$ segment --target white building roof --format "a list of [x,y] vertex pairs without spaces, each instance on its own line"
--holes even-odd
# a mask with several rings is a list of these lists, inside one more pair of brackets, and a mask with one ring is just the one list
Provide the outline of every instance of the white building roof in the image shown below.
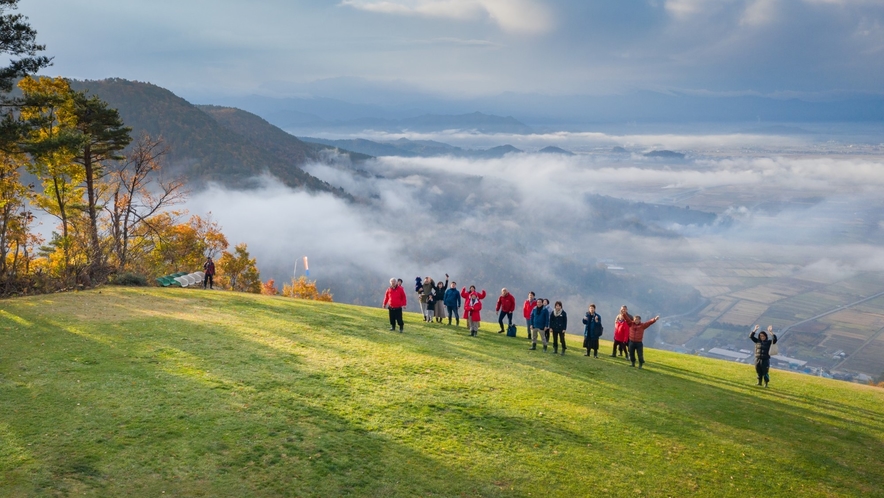
[[780,355],[776,355],[771,357],[773,359],[777,361],[797,365],[801,367],[805,366],[808,362]]
[[739,360],[743,360],[751,356],[750,355],[738,352],[728,350],[720,348],[712,348],[707,352],[710,354],[714,354],[716,355]]

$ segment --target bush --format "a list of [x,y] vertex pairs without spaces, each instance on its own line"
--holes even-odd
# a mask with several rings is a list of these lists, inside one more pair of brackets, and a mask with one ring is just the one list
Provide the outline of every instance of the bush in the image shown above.
[[128,273],[115,274],[110,277],[109,282],[111,285],[130,286],[148,286],[148,281],[146,277],[139,274],[127,272]]

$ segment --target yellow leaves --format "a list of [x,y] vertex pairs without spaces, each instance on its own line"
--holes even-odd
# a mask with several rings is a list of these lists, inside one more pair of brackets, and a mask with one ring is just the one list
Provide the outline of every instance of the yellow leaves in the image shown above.
[[217,265],[219,278],[219,282],[225,287],[235,291],[257,293],[261,293],[261,286],[260,275],[256,266],[256,258],[250,258],[245,242],[237,245],[233,253],[224,251]]
[[304,275],[297,279],[292,279],[291,285],[287,284],[283,287],[282,295],[299,299],[304,299],[328,302],[333,302],[333,296],[329,289],[324,290],[320,292],[317,287],[315,281],[310,281]]

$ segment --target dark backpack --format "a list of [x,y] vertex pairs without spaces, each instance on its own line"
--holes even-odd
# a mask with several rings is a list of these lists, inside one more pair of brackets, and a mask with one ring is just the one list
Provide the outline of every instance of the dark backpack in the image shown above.
[[506,335],[509,337],[516,337],[517,332],[517,328],[514,324],[510,324],[508,327]]

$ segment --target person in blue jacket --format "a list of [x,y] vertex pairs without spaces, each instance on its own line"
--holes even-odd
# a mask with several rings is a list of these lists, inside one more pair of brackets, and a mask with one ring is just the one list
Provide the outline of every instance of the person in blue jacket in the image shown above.
[[447,309],[448,317],[448,323],[450,326],[452,319],[452,315],[454,316],[456,326],[459,326],[459,308],[461,305],[461,296],[459,291],[458,291],[456,282],[451,282],[449,288],[444,292],[443,301]]
[[603,327],[601,317],[596,312],[596,308],[595,304],[590,304],[588,310],[583,319],[584,329],[584,341],[583,345],[586,350],[585,356],[590,356],[592,351],[593,357],[598,358],[599,340],[603,332]]
[[531,329],[533,334],[531,350],[536,350],[536,344],[539,333],[541,335],[544,353],[547,351],[548,343],[548,335],[550,318],[550,314],[548,308],[544,299],[537,299],[535,308],[531,311]]

